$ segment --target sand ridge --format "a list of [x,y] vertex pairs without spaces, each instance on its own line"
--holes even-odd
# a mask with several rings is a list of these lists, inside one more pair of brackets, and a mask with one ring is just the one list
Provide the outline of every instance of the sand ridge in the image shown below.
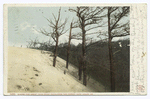
[[[70,66],[68,72],[67,70],[67,74],[64,74],[65,65],[66,61],[58,57],[57,60],[56,67],[53,67],[52,64],[53,57],[50,57],[49,54],[42,54],[40,50],[24,48],[14,47],[9,47],[8,50],[8,84],[8,89],[7,89],[9,93],[14,92],[16,93],[21,92],[25,93],[34,92],[34,93],[39,92],[90,92],[101,91],[105,91],[105,89],[102,85],[98,87],[92,84],[90,81],[88,84],[88,86],[84,86],[80,81],[79,82],[77,77],[76,79],[77,73],[77,68],[73,67],[75,66]],[[73,73],[74,70],[76,75],[72,75]],[[93,85],[94,86],[96,87],[94,89]],[[92,78],[91,81],[93,81]]]

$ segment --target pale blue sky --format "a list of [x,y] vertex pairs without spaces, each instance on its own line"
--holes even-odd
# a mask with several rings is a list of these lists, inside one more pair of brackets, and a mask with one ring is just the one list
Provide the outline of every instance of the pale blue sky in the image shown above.
[[[48,22],[44,17],[52,19],[53,18],[52,13],[57,16],[59,8],[60,7],[9,7],[8,10],[8,41],[10,46],[14,46],[12,45],[18,46],[22,45],[24,46],[28,43],[25,41],[29,41],[29,39],[35,39],[37,37],[42,43],[42,41],[46,41],[50,38],[49,37],[42,35],[44,34],[38,33],[38,32],[34,30],[34,28],[38,29],[40,28],[44,28],[48,30],[49,30],[48,23]],[[62,7],[61,12],[61,17],[63,22],[63,19],[68,18],[68,25],[67,23],[66,28],[68,28],[70,23],[70,20],[75,16],[74,13],[72,13],[68,11],[68,7]],[[67,36],[64,36],[68,34],[67,32],[65,35],[60,38],[60,43],[63,42],[67,41]]]
[[[48,22],[44,17],[48,18],[53,19],[52,13],[57,16],[58,14],[59,7],[9,7],[8,10],[8,38],[9,46],[19,46],[23,45],[23,47],[26,47],[27,43],[26,41],[30,41],[28,40],[30,39],[34,40],[36,37],[38,38],[40,42],[46,41],[50,40],[48,39],[50,38],[34,30],[34,28],[38,29],[41,28],[45,28],[46,30],[50,30],[48,24]],[[66,29],[68,29],[70,25],[71,21],[74,17],[75,20],[77,18],[75,13],[71,12],[68,11],[68,7],[61,7],[61,17],[62,21],[66,18],[68,18],[68,23],[67,21]],[[68,40],[69,30],[68,32],[60,37],[59,43],[67,42]],[[107,30],[104,28],[100,28],[92,30],[92,32],[95,31],[102,30],[100,31]],[[72,43],[77,44],[82,41],[76,40],[72,40]],[[80,30],[78,29],[74,29],[73,32],[74,33],[78,32]],[[92,35],[96,37],[98,36],[96,35]]]

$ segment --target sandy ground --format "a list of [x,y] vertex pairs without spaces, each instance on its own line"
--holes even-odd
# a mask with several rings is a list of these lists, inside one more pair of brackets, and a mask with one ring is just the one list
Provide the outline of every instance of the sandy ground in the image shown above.
[[81,81],[78,80],[78,76],[77,72],[78,72],[77,68],[76,68],[70,64],[66,74],[64,74],[65,66],[66,61],[58,57],[57,56],[57,60],[56,67],[53,67],[52,64],[53,57],[49,57],[49,54],[42,54],[40,50],[31,49],[25,48],[9,47],[8,52],[8,89],[8,93],[15,92],[21,92],[25,93],[32,92],[76,92],[101,92],[107,91],[104,86],[95,81],[91,78],[88,82],[88,85],[86,86],[83,85]]

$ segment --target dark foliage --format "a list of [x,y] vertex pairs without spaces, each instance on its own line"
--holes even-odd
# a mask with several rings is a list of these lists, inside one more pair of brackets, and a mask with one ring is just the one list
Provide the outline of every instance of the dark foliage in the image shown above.
[[[108,44],[107,42],[103,42],[97,41],[99,42],[91,43],[90,45],[86,46],[86,59],[87,73],[88,75],[104,85],[107,88],[105,89],[110,88],[110,68],[108,52]],[[129,40],[120,40],[122,41],[112,42],[113,50],[113,61],[115,70],[116,86],[116,91],[119,92],[129,92],[129,76],[130,72],[129,68],[130,54]],[[79,66],[79,62],[78,58],[81,54],[82,45],[80,44],[76,46],[72,45],[71,44],[71,49],[69,59],[70,59],[69,62],[70,63],[78,67]],[[64,44],[59,45],[58,50],[58,56],[66,60],[66,55],[67,45],[66,43]],[[121,43],[121,48],[120,46]]]

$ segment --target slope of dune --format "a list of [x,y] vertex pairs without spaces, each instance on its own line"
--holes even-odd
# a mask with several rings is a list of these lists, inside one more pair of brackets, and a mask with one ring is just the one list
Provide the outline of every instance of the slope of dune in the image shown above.
[[[54,67],[52,66],[52,62],[53,58],[48,54],[42,54],[40,50],[31,49],[25,48],[9,47],[8,50],[8,74],[7,79],[8,79],[7,83],[7,87],[8,93],[16,93],[21,92],[25,93],[38,92],[45,92],[43,93],[50,92],[89,92],[102,91],[106,91],[105,87],[103,85],[99,84],[95,81],[91,79],[88,83],[88,86],[84,86],[79,80],[78,82],[77,74],[77,70],[75,67],[71,66],[70,65],[69,69],[65,75],[64,73],[65,67],[65,63],[66,61],[58,57],[57,60],[56,67]],[[98,84],[93,84],[93,83],[97,83]]]

